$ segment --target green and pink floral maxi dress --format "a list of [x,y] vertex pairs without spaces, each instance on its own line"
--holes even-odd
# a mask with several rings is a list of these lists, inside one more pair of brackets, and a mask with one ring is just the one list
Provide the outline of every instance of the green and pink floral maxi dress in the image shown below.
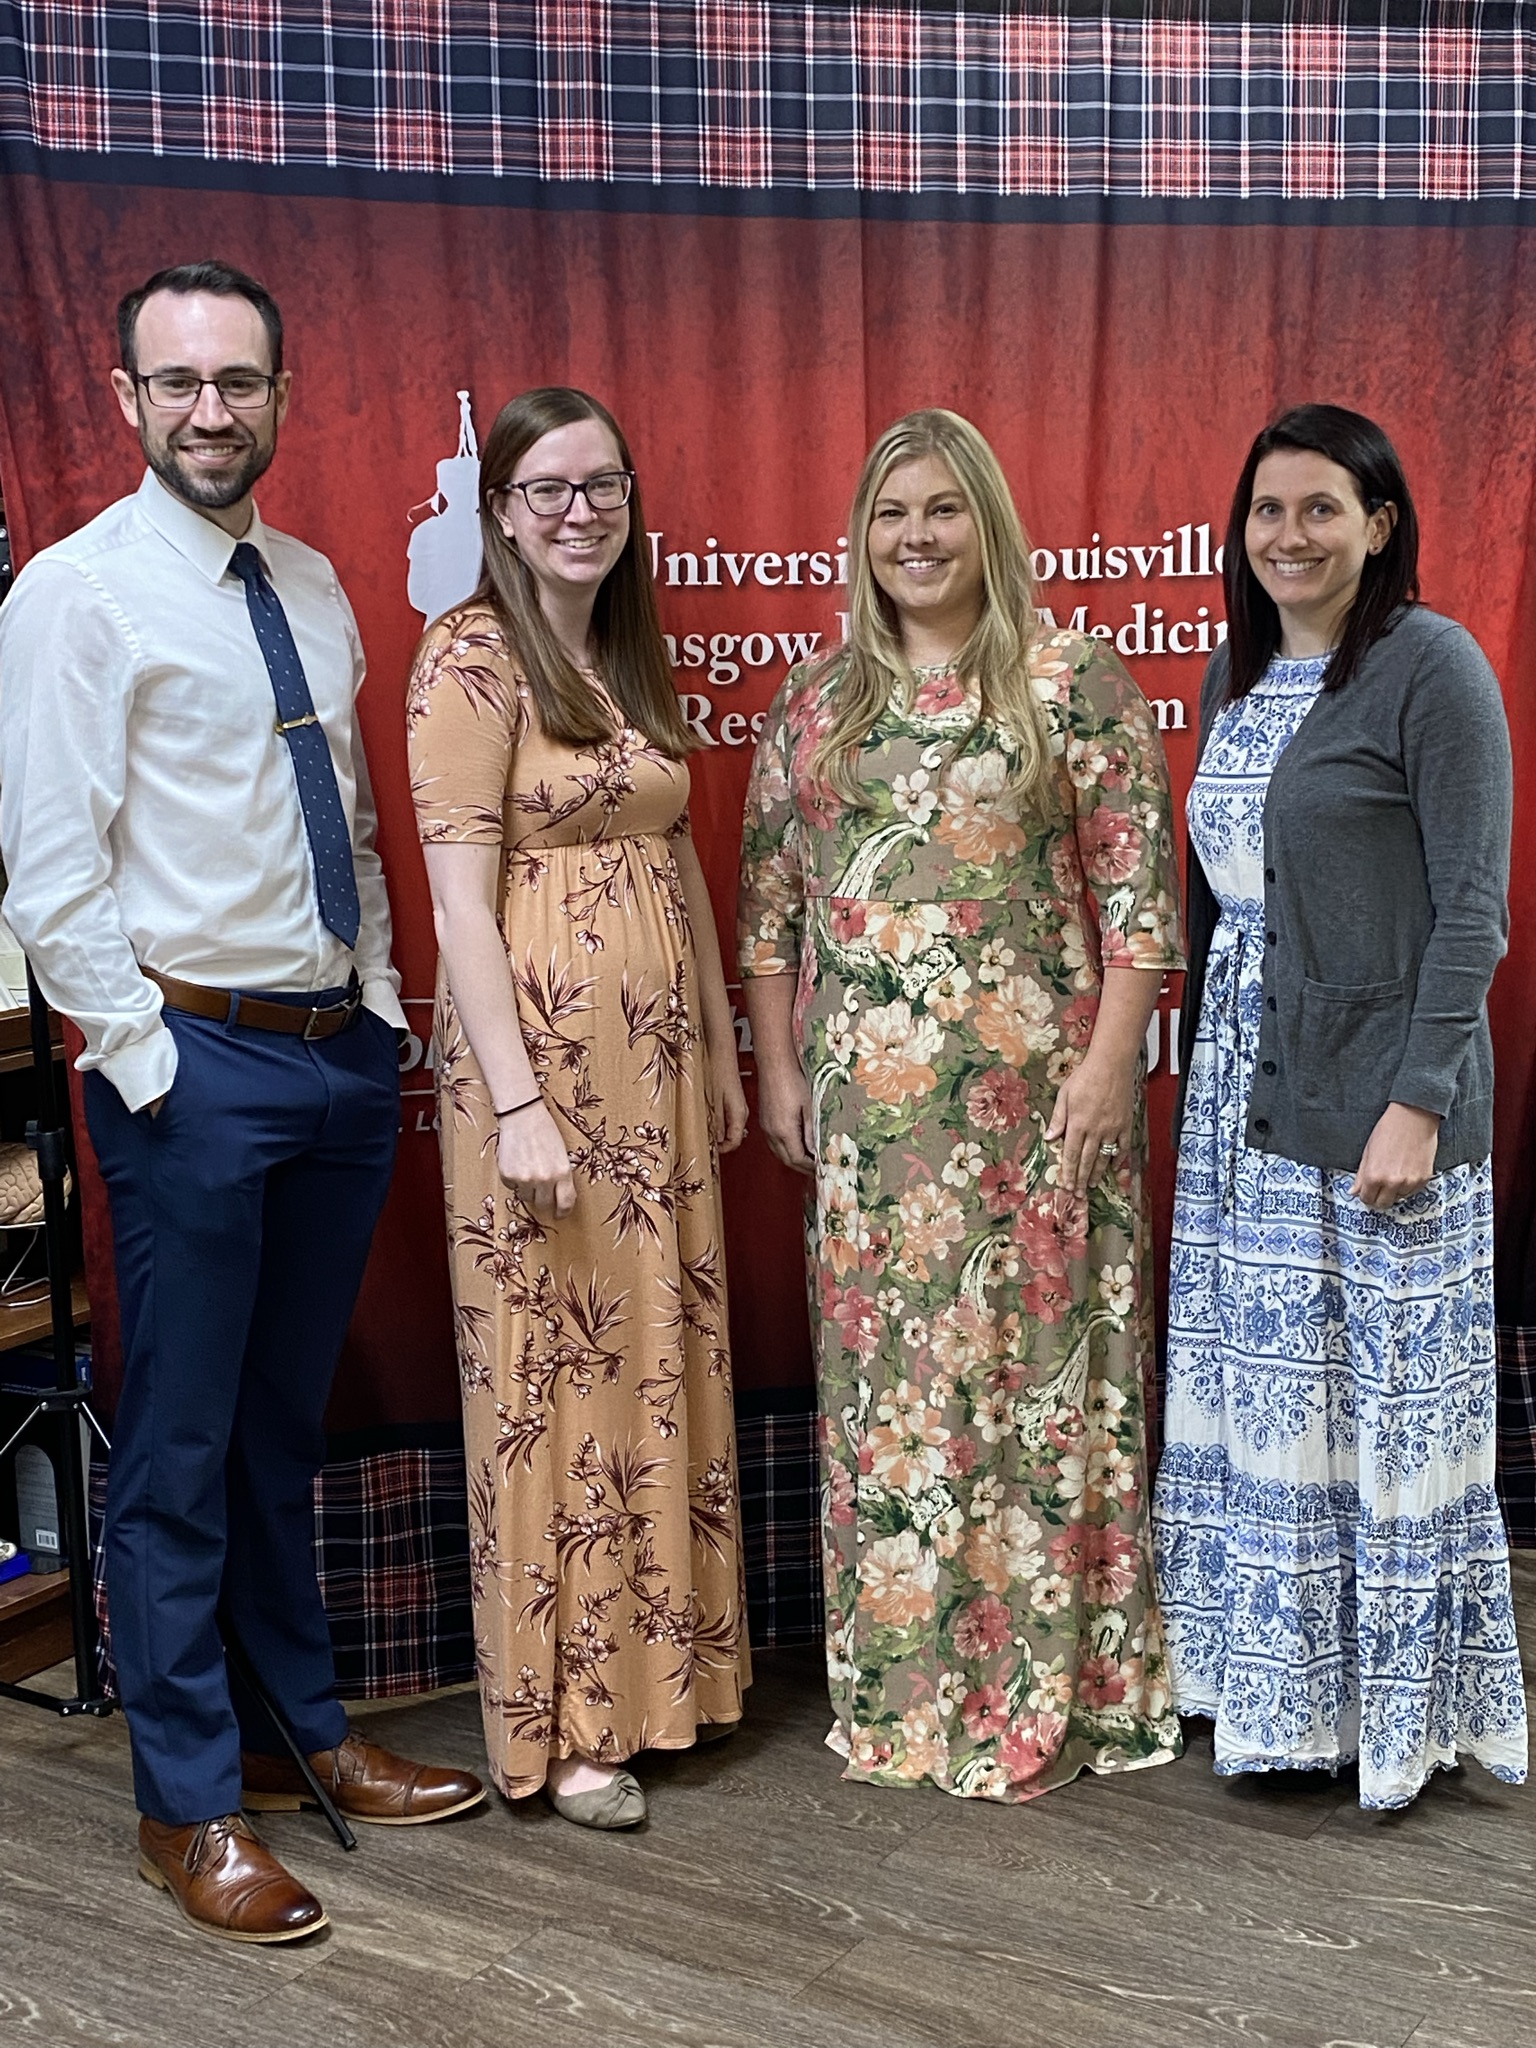
[[826,719],[827,685],[805,667],[790,674],[765,722],[749,788],[743,845],[742,974],[797,974],[796,1032],[813,1099],[818,1162],[810,1235],[811,1303],[820,1382],[828,1662],[838,1748],[854,1780],[935,1784],[963,1796],[1021,1801],[1076,1776],[1165,1762],[1180,1751],[1149,1552],[1144,1398],[1154,1341],[1140,1092],[1135,1140],[1082,1199],[1056,1187],[1056,1147],[1043,1139],[1059,1085],[1092,1037],[1104,966],[1173,970],[1183,964],[1165,762],[1149,707],[1109,648],[1069,631],[1040,634],[1030,664],[1052,733],[1054,776],[1049,804],[1010,793],[1008,738],[979,717],[978,693],[950,672],[919,671],[911,708],[895,699],[863,745],[858,773],[871,807],[854,811],[808,777],[807,760]]

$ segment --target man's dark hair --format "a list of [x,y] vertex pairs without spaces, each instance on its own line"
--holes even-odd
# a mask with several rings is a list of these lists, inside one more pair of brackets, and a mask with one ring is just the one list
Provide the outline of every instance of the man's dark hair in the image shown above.
[[1341,689],[1357,671],[1367,651],[1418,598],[1419,523],[1400,460],[1382,427],[1361,414],[1329,404],[1307,404],[1290,409],[1263,430],[1251,446],[1233,498],[1225,539],[1224,570],[1229,656],[1228,702],[1244,697],[1257,683],[1281,644],[1279,610],[1260,584],[1247,558],[1246,529],[1257,469],[1264,457],[1278,450],[1312,451],[1348,471],[1368,515],[1390,502],[1396,509],[1396,519],[1383,550],[1365,561],[1358,590],[1324,676],[1325,690]]
[[187,296],[196,293],[243,297],[257,309],[269,338],[272,373],[283,369],[283,321],[276,302],[266,288],[241,270],[213,258],[163,269],[123,297],[116,311],[121,364],[130,374],[136,372],[136,322],[146,299],[162,291]]

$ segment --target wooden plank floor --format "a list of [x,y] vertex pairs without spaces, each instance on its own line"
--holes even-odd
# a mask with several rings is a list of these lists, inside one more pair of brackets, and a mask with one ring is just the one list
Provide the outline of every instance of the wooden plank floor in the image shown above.
[[[1536,1794],[1501,1786],[1475,1768],[1440,1777],[1405,1814],[1362,1815],[1353,1781],[1309,1774],[1218,1781],[1201,1723],[1182,1762],[1117,1780],[1085,1779],[1024,1808],[997,1809],[937,1793],[849,1787],[822,1741],[828,1719],[818,1652],[762,1655],[744,1732],[718,1749],[641,1760],[653,1818],[637,1835],[609,1838],[572,1828],[535,1801],[420,1830],[362,1829],[359,1852],[344,1856],[317,1818],[266,1816],[267,1839],[326,1901],[334,1926],[310,1944],[259,1952],[201,1937],[135,1875],[129,1754],[123,1722],[67,1723],[0,1701],[0,2042],[55,2048],[1087,2048],[1526,2048],[1536,2043]],[[372,1732],[408,1752],[474,1767],[481,1751],[476,1697],[463,1692],[360,1712]],[[1536,1666],[1536,1556],[1517,1561],[1528,1669]]]

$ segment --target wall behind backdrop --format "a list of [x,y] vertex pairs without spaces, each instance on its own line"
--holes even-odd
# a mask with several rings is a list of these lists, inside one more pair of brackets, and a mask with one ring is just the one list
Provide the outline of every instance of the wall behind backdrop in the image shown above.
[[[371,667],[362,702],[414,1046],[399,1168],[333,1401],[317,1534],[347,1687],[382,1692],[441,1682],[467,1669],[462,1482],[428,1035],[435,950],[404,765],[402,685],[423,620],[474,580],[473,449],[508,396],[539,382],[583,385],[616,411],[636,452],[679,689],[699,737],[693,818],[724,934],[731,925],[741,801],[756,725],[790,662],[841,635],[846,506],[868,442],[902,411],[947,404],[973,418],[999,451],[1034,543],[1043,607],[1113,639],[1160,716],[1180,804],[1193,768],[1197,686],[1223,612],[1216,549],[1249,439],[1280,406],[1322,398],[1371,413],[1397,441],[1421,507],[1425,599],[1471,626],[1505,682],[1520,781],[1513,949],[1498,978],[1500,1279],[1509,1390],[1506,1495],[1517,1534],[1536,1539],[1536,1281],[1531,1143],[1536,1133],[1536,689],[1536,208],[1536,154],[1520,154],[1521,6],[1420,9],[1397,31],[1390,8],[1314,10],[1333,26],[1286,27],[1287,9],[1252,8],[1245,32],[1073,5],[1005,14],[696,0],[437,8],[442,34],[411,33],[422,12],[383,0],[264,5],[253,28],[214,4],[31,7],[0,0],[0,474],[20,560],[135,487],[142,465],[109,388],[116,297],[161,265],[215,253],[260,276],[284,306],[295,397],[262,512],[332,556],[358,613]],[[814,1496],[798,1186],[754,1135],[726,1167],[728,1246],[756,1634],[782,1640],[815,1627]],[[1152,1045],[1153,1196],[1166,1244],[1175,978],[1164,992]],[[100,1361],[111,1379],[110,1287],[98,1200],[91,1233]]]

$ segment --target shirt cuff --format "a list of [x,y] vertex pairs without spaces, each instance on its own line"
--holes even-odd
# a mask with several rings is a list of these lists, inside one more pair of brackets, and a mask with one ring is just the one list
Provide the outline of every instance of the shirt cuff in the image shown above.
[[82,1070],[93,1068],[101,1072],[116,1087],[130,1113],[138,1111],[168,1093],[177,1073],[178,1051],[170,1030],[159,1020],[148,1034],[108,1055],[93,1058],[88,1054],[82,1055],[76,1066]]
[[409,1027],[393,981],[388,975],[366,978],[362,985],[362,1005],[378,1016],[397,1032],[408,1031]]

